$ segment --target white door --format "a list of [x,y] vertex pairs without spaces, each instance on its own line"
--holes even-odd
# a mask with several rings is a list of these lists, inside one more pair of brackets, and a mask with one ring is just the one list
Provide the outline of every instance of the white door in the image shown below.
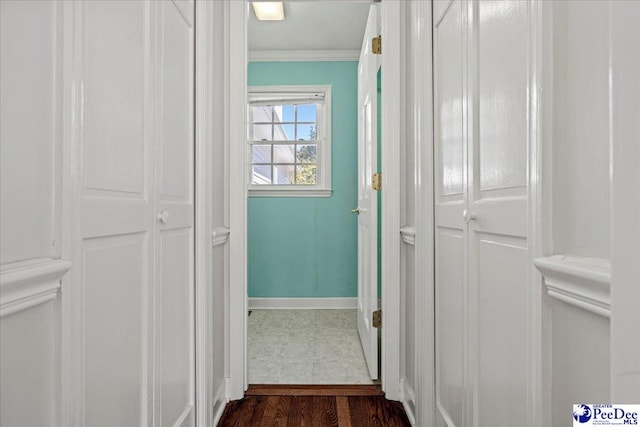
[[79,361],[72,369],[79,385],[79,425],[104,426],[194,425],[193,250],[193,2],[92,1],[73,3],[81,12],[83,28],[81,114],[82,145],[76,152],[81,169],[78,179],[81,218],[74,219],[81,229],[80,252],[73,264],[81,276],[76,288],[71,288],[82,307],[77,323],[82,328]]
[[523,420],[531,419],[533,382],[531,349],[530,306],[528,287],[527,199],[528,101],[528,4],[516,0],[497,3],[454,0],[434,3],[434,54],[436,217],[436,392],[439,425],[458,426],[503,426],[522,425]]
[[157,35],[159,44],[156,66],[158,82],[156,88],[157,105],[155,150],[156,156],[155,192],[156,232],[155,266],[156,314],[156,415],[159,419],[156,426],[194,426],[194,356],[194,207],[193,203],[194,191],[194,34],[193,30],[194,14],[193,1],[159,1]]
[[377,73],[379,66],[379,56],[371,54],[371,39],[378,35],[378,6],[371,6],[365,33],[358,71],[358,106],[359,110],[358,161],[358,206],[356,211],[358,215],[358,307],[357,318],[358,330],[370,374],[372,379],[378,379],[378,330],[372,324],[372,314],[378,308],[377,281],[377,223],[378,219],[377,202],[377,193],[372,187],[372,176],[377,170]]

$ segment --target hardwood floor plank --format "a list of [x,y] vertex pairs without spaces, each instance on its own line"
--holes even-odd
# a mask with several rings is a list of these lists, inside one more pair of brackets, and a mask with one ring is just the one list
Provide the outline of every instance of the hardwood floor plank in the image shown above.
[[379,385],[278,385],[264,385],[250,385],[245,396],[267,396],[280,395],[309,396],[385,396]]
[[237,400],[239,401],[232,401],[228,403],[224,411],[219,424],[225,426],[234,427],[247,426],[251,425],[251,421],[257,401],[254,399],[249,401]]
[[268,396],[263,418],[259,425],[262,427],[285,427],[287,422],[288,414],[289,409],[292,397],[290,396]]
[[312,426],[338,427],[338,418],[335,397],[323,396],[311,396],[313,406],[312,421]]
[[382,396],[330,396],[307,394],[296,388],[293,395],[269,395],[247,396],[241,400],[229,402],[218,425],[220,427],[281,427],[285,426],[298,427],[406,427],[411,426],[401,403],[387,400]]
[[311,421],[311,411],[310,398],[308,397],[293,396],[291,402],[287,422],[287,427],[303,427],[312,426]]
[[338,417],[338,423],[339,427],[352,427],[348,398],[344,396],[336,396],[336,402]]

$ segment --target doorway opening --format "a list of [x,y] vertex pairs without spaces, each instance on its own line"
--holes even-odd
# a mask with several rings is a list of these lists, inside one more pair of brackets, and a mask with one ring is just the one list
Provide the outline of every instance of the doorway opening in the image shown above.
[[372,58],[369,34],[379,35],[378,6],[363,2],[288,2],[284,4],[285,21],[262,22],[249,10],[248,24],[247,105],[248,146],[247,279],[247,383],[255,384],[375,384],[380,377],[380,332],[372,323],[372,312],[379,309],[381,296],[378,192],[371,188],[372,175],[380,170],[379,157],[379,59]]

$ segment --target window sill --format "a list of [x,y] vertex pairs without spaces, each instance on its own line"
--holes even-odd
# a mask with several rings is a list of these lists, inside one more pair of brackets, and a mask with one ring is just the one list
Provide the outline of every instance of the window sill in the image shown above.
[[282,189],[268,188],[250,188],[248,191],[248,197],[329,197],[333,194],[331,189],[318,189],[296,188]]

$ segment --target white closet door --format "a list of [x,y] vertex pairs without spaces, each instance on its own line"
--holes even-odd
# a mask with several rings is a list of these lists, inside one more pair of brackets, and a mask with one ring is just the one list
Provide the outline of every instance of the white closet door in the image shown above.
[[471,2],[473,19],[469,29],[470,40],[473,46],[469,80],[471,88],[469,144],[469,183],[468,210],[464,219],[468,222],[469,334],[470,381],[473,386],[474,426],[491,425],[495,427],[525,425],[532,417],[530,360],[533,356],[531,334],[528,325],[529,312],[527,230],[528,77],[529,3],[518,0],[496,2]]
[[527,214],[528,91],[529,87],[529,3],[516,0],[495,2],[454,0],[434,3],[435,113],[436,177],[436,389],[439,425],[458,426],[501,426],[524,425],[532,418],[532,373],[533,360],[528,293]]
[[193,239],[194,209],[193,205],[194,183],[193,149],[194,145],[193,121],[194,85],[193,26],[194,12],[193,3],[189,1],[166,1],[158,3],[157,103],[158,107],[156,133],[156,239],[155,255],[156,323],[156,404],[157,426],[190,426],[194,424],[194,247]]
[[81,389],[84,419],[77,424],[92,426],[133,426],[150,424],[152,396],[151,379],[152,309],[154,225],[153,166],[149,157],[152,145],[152,107],[149,102],[153,91],[151,76],[151,24],[152,8],[150,3],[139,1],[123,2],[91,1],[76,5],[83,11],[84,43],[83,68],[84,114],[77,118],[83,121],[82,148],[76,151],[83,163],[83,175],[78,179],[82,201],[80,221],[82,228],[80,255],[73,266],[82,270],[81,281],[69,289],[81,295],[83,335],[82,364],[71,368],[84,373]]
[[83,325],[82,376],[83,418],[80,424],[94,426],[190,426],[194,424],[194,353],[193,144],[193,68],[194,60],[193,29],[193,2],[91,1],[77,5],[82,10],[83,42],[83,82],[82,149],[81,207],[81,292]]
[[464,99],[465,95],[464,76],[464,14],[467,2],[460,0],[434,2],[434,107],[435,201],[436,331],[436,397],[438,426],[444,425],[460,427],[464,425],[465,373],[464,368],[466,307],[465,272],[467,268],[465,242],[465,226],[463,215],[467,192],[466,159]]

